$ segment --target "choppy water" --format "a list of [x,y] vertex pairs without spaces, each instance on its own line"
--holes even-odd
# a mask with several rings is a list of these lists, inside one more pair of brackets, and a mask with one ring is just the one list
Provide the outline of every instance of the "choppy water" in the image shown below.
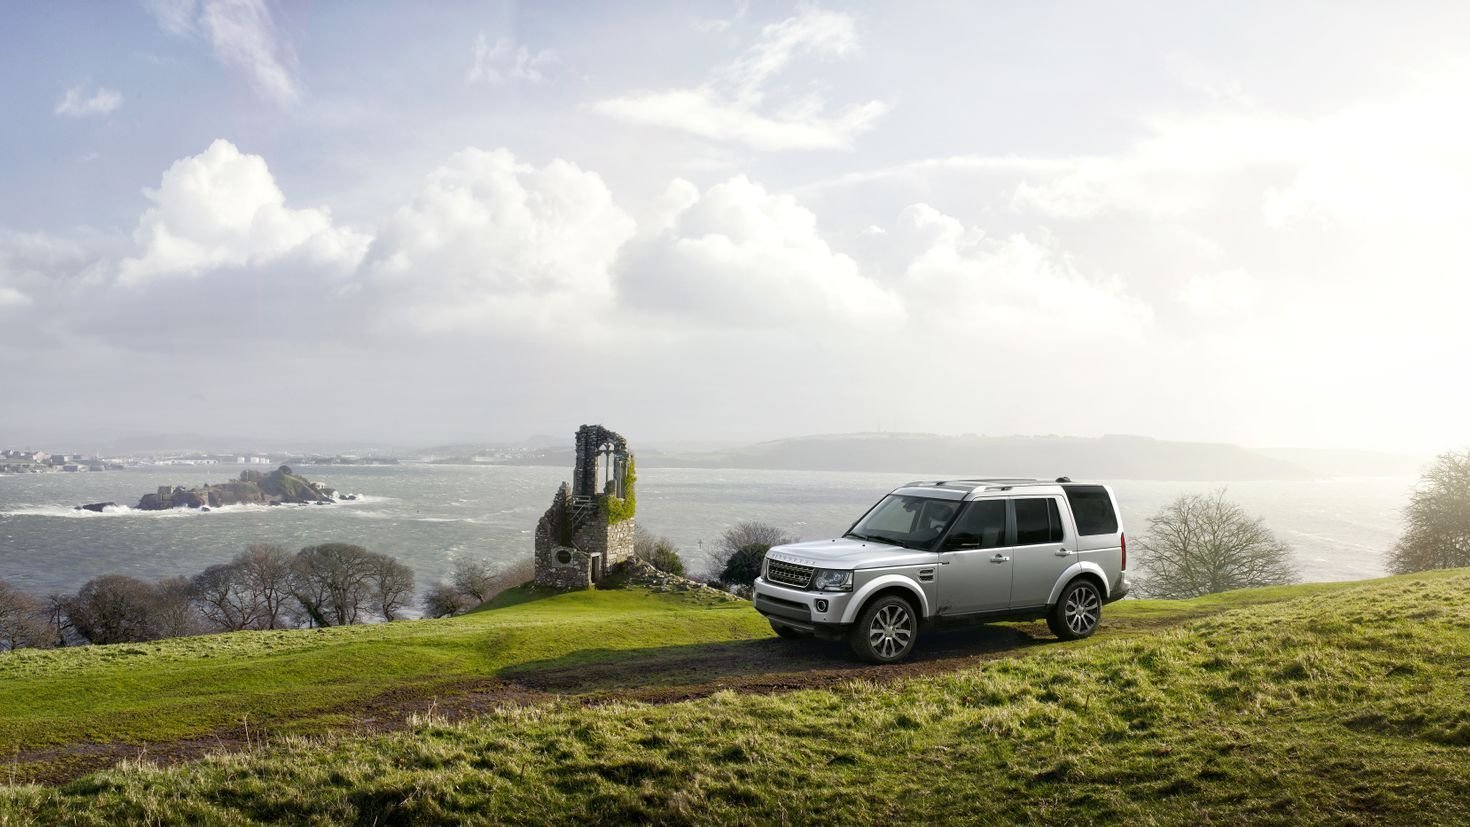
[[[339,491],[363,494],[361,501],[327,506],[222,508],[206,513],[190,511],[138,512],[125,508],[102,514],[74,511],[75,504],[104,501],[133,505],[141,495],[163,485],[219,482],[238,475],[241,468],[226,466],[152,468],[100,473],[0,476],[0,578],[34,593],[74,590],[91,577],[110,572],[149,578],[192,573],[232,557],[252,542],[274,542],[291,549],[322,542],[351,542],[397,557],[415,570],[420,590],[446,576],[457,556],[503,561],[531,553],[534,525],[571,469],[544,467],[479,467],[404,465],[377,467],[303,466],[296,470]],[[842,532],[872,501],[903,481],[934,475],[640,468],[638,493],[639,523],[676,541],[693,570],[703,570],[702,551],[735,521],[760,519],[809,540]],[[1384,574],[1384,556],[1398,535],[1401,510],[1414,480],[1377,478],[1307,482],[1228,483],[1229,495],[1294,546],[1305,580],[1313,581],[1358,579]],[[1140,534],[1148,516],[1179,494],[1211,490],[1213,486],[1197,483],[1115,482],[1130,533]]]

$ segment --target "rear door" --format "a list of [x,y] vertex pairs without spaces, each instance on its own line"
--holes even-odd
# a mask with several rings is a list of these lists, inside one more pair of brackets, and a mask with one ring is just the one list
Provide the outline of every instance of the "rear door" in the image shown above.
[[1064,486],[1076,528],[1078,558],[1098,564],[1106,574],[1110,585],[1116,585],[1123,566],[1123,528],[1115,499],[1109,489],[1103,485],[1072,484]]
[[1064,510],[1058,496],[1016,497],[1011,501],[1015,524],[1014,569],[1010,607],[1019,609],[1045,605],[1058,578],[1075,560],[1076,538],[1063,519]]
[[941,544],[938,576],[939,614],[950,615],[1003,610],[1009,606],[1012,584],[1012,550],[1009,544],[1009,509],[1005,499],[968,501]]

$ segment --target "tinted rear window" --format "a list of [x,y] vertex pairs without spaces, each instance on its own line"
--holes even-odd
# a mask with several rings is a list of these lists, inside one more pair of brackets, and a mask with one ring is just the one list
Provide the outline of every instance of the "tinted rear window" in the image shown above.
[[1058,508],[1055,500],[1050,498],[1043,499],[1018,499],[1014,501],[1017,538],[1016,545],[1028,545],[1048,543],[1057,543],[1063,541],[1063,532]]
[[1112,534],[1118,531],[1118,521],[1109,493],[1101,486],[1066,486],[1065,490],[1077,524],[1078,534],[1083,535]]

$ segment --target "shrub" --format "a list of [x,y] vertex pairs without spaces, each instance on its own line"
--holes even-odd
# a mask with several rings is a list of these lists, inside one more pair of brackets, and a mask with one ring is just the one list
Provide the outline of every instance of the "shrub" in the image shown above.
[[711,555],[712,567],[722,583],[750,586],[759,574],[765,554],[773,546],[796,541],[782,530],[771,525],[755,521],[745,521],[737,524],[723,533]]

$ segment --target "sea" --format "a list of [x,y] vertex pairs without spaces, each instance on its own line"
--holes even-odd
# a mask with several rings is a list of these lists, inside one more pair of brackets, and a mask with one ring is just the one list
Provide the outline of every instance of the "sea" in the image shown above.
[[[507,566],[532,554],[535,525],[571,469],[557,467],[409,464],[376,466],[293,466],[296,472],[359,499],[326,506],[238,506],[199,511],[142,512],[128,507],[159,486],[223,482],[250,466],[164,466],[89,473],[53,473],[0,476],[0,580],[37,595],[74,591],[90,578],[114,572],[147,579],[192,574],[237,555],[253,542],[275,543],[292,550],[325,542],[353,543],[393,556],[414,569],[419,592],[450,575],[455,560],[469,557]],[[772,524],[803,540],[839,535],[879,497],[903,482],[943,475],[640,467],[637,492],[638,524],[674,541],[692,572],[708,572],[708,555],[723,532],[738,522],[752,520]],[[1290,545],[1305,581],[1353,580],[1384,575],[1386,556],[1401,530],[1401,512],[1416,480],[1396,477],[1297,481],[1217,483],[1111,480],[1120,499],[1127,531],[1139,537],[1151,515],[1180,495],[1221,489]],[[77,504],[110,501],[121,505],[102,513],[73,510]]]

